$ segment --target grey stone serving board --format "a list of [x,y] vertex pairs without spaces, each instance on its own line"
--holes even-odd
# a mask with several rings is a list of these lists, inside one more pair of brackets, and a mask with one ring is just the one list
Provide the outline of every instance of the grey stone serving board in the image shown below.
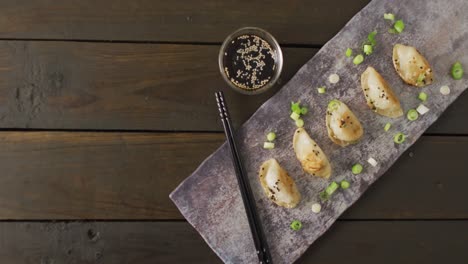
[[[301,256],[309,246],[331,226],[338,217],[362,195],[364,191],[388,169],[404,151],[416,141],[420,136],[467,87],[467,73],[462,81],[453,81],[448,73],[452,63],[458,60],[468,69],[468,0],[411,0],[374,0],[362,10],[310,60],[296,74],[280,91],[259,108],[256,112],[237,132],[240,150],[275,263],[291,263]],[[225,263],[254,263],[258,262],[227,145],[223,144],[220,148],[204,161],[197,170],[169,195],[181,212]],[[360,75],[368,65],[375,67],[389,83],[399,96],[404,111],[417,107],[420,103],[417,96],[420,91],[426,92],[429,98],[425,105],[431,110],[412,123],[404,117],[393,119],[380,116],[368,109],[360,87]],[[304,116],[305,128],[328,156],[333,168],[333,174],[328,181],[305,174],[292,149],[292,138],[296,126],[290,118],[290,102],[299,100],[309,108],[309,113]],[[286,209],[275,205],[264,194],[259,183],[257,173],[261,162],[275,157],[295,181],[302,195],[301,203],[295,209]],[[351,108],[363,124],[365,134],[359,143],[343,148],[331,142],[326,133],[325,113],[328,102],[335,98],[342,100]],[[393,46],[397,43],[415,46],[429,61],[434,71],[435,82],[424,88],[415,88],[403,83],[393,68],[391,57]],[[376,37],[377,46],[373,54],[357,67],[344,55],[346,47],[351,47],[356,52],[369,33],[375,29],[379,32]],[[345,178],[352,183],[350,189],[338,192],[331,200],[322,204],[322,212],[318,214],[311,213],[311,204],[319,202],[318,193],[326,187],[330,181],[339,181]],[[383,13],[392,13],[405,21],[406,29],[402,34],[389,34],[390,22],[383,20]],[[276,148],[272,150],[264,150],[262,146],[268,131],[277,131]],[[393,141],[393,136],[398,130],[409,136],[403,144],[397,146]],[[365,165],[363,174],[353,175],[350,171],[351,165],[358,162]],[[303,222],[303,228],[297,232],[291,230],[289,226],[294,218]],[[336,72],[341,78],[337,84],[329,84],[327,76]],[[442,95],[438,89],[443,85],[448,85],[452,92],[446,96]],[[326,94],[318,95],[316,88],[324,85],[328,88]],[[366,161],[371,156],[379,162],[376,167],[370,166]],[[392,129],[385,134],[383,127],[388,122],[392,122]],[[217,110],[213,109],[214,116]]]

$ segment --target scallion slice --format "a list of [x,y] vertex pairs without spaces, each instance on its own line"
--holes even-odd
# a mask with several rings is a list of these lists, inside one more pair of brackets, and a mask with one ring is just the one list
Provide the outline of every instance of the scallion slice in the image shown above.
[[454,63],[451,69],[451,74],[454,80],[459,80],[463,77],[464,71],[461,63],[459,62],[455,62],[457,63]]
[[395,18],[394,14],[390,13],[385,13],[384,15],[384,19],[392,21],[396,20],[395,19]]
[[367,161],[369,161],[367,162],[373,166],[373,167],[377,166],[377,162],[374,158],[370,157]]
[[295,123],[298,128],[300,128],[304,126],[304,122],[302,118],[301,120],[300,118],[296,120]]
[[429,110],[430,109],[425,106],[426,105],[420,104],[416,109],[417,112],[421,115],[422,115],[426,114]]
[[291,111],[294,112],[300,111],[300,102],[295,102],[297,103],[291,102]]
[[421,85],[422,84],[424,84],[426,76],[426,74],[424,73],[422,73],[418,76],[417,83]]
[[371,45],[374,46],[376,45],[375,37],[377,33],[377,31],[376,30],[372,31],[372,32],[368,34],[368,40]]
[[335,182],[333,182],[335,181],[331,182],[327,188],[325,189],[325,193],[329,196],[330,196],[338,189],[339,185]]
[[300,119],[300,114],[299,114],[295,112],[294,112],[290,115],[291,119],[292,119],[296,121],[299,119]]
[[345,52],[346,57],[351,57],[352,55],[352,49],[351,48],[347,48],[346,53]]
[[397,20],[394,25],[395,26],[393,26],[396,31],[396,32],[400,33],[403,32],[404,28],[405,30],[405,25],[403,21],[401,20]]
[[324,94],[326,91],[326,87],[321,87],[317,88],[319,94]]
[[333,100],[329,102],[328,107],[328,111],[333,111],[337,109],[338,109],[339,105],[340,107],[340,102],[337,100]]
[[329,199],[331,197],[324,191],[323,191],[319,193],[319,196],[321,200],[325,201]]
[[271,132],[267,134],[267,140],[271,142],[272,141],[276,139],[276,134],[273,132]]
[[309,110],[305,107],[302,107],[300,113],[301,115],[305,115],[308,111]]
[[321,205],[319,203],[315,203],[311,206],[312,212],[317,213],[319,213],[321,210]]
[[407,113],[407,119],[411,121],[414,121],[418,119],[419,115],[420,114],[416,111],[418,110],[412,109],[410,109]]
[[343,179],[340,183],[341,188],[344,189],[348,189],[350,187],[350,183],[348,181],[344,180]]
[[372,45],[370,45],[366,44],[365,46],[364,44],[363,51],[366,55],[368,55],[372,54],[373,50]]
[[273,149],[275,147],[275,143],[271,142],[264,142],[263,148],[266,149]]
[[391,128],[391,123],[386,123],[385,128],[384,126],[384,131],[388,132],[387,131]]
[[400,133],[395,134],[394,138],[394,142],[398,144],[399,144],[403,143],[406,139],[406,137],[403,133],[399,132]]
[[425,92],[420,92],[418,96],[418,100],[419,99],[424,102],[426,101],[428,96],[427,95]]
[[340,78],[338,74],[334,73],[335,74],[331,74],[329,77],[329,82],[333,84],[335,84],[339,82]]
[[353,60],[353,63],[356,65],[358,65],[362,63],[364,59],[363,55],[361,54],[357,55]]
[[291,222],[290,226],[292,230],[297,231],[301,229],[302,228],[302,224],[299,220],[295,220]]
[[443,95],[448,95],[450,94],[450,90],[449,86],[445,85],[441,87],[440,88],[440,93]]
[[363,166],[361,164],[357,163],[356,165],[355,163],[352,167],[352,173],[356,175],[361,173],[363,169]]

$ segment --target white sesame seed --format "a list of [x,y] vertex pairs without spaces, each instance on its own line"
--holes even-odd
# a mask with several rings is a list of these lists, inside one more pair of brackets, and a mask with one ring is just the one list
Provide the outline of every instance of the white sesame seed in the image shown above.
[[331,74],[329,77],[329,82],[333,84],[334,84],[338,83],[340,79],[339,75],[338,75],[334,73],[335,74]]
[[440,88],[440,93],[444,95],[446,95],[450,94],[450,90],[449,86],[445,85],[441,87]]
[[321,210],[321,205],[318,203],[314,203],[312,206],[312,212],[317,213],[319,213]]

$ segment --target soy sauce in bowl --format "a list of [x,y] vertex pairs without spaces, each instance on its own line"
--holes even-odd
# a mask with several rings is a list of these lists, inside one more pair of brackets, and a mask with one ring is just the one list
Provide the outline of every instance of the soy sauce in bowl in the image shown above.
[[281,72],[282,66],[282,52],[276,40],[267,32],[258,28],[242,28],[229,36],[224,42],[219,55],[219,63],[221,74],[228,84],[237,91],[246,94],[257,94],[267,90],[273,86],[277,80]]

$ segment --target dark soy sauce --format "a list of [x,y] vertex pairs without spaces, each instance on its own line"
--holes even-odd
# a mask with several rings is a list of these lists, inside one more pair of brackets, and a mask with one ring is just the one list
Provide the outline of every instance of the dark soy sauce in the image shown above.
[[277,53],[266,40],[258,36],[249,34],[236,37],[225,49],[223,61],[224,65],[224,72],[231,83],[242,89],[252,91],[260,88],[268,84],[273,77],[275,73]]

